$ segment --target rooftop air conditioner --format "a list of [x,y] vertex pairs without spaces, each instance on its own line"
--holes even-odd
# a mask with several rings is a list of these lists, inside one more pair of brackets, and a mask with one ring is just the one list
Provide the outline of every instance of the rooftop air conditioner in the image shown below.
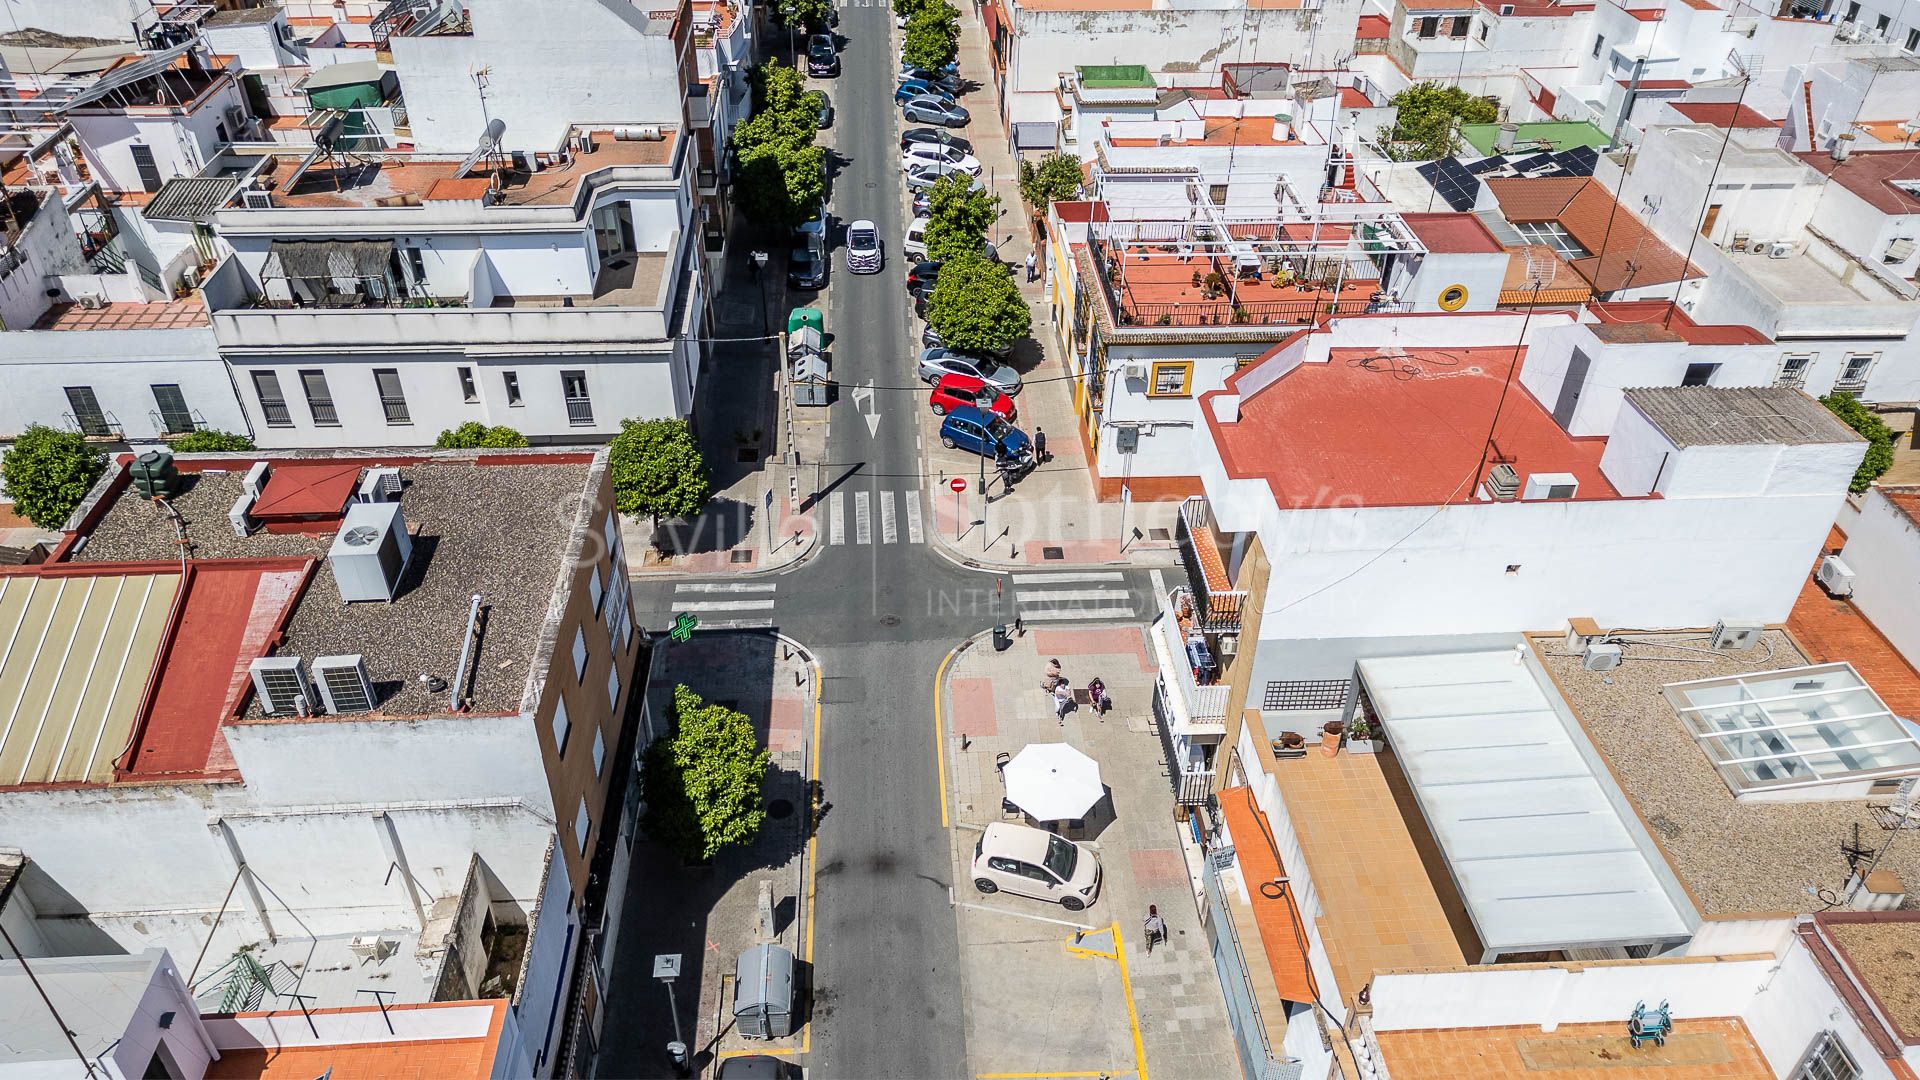
[[251,466],[245,475],[243,481],[243,489],[257,498],[265,488],[271,472],[270,462],[258,461]]
[[1600,643],[1604,637],[1604,633],[1599,625],[1593,619],[1583,617],[1570,620],[1565,640],[1565,646],[1569,653],[1584,656],[1593,645]]
[[1710,645],[1714,650],[1737,651],[1749,651],[1758,645],[1764,632],[1764,625],[1756,623],[1729,622],[1723,620],[1716,624],[1710,639]]
[[311,714],[315,697],[300,658],[296,656],[258,657],[251,662],[249,671],[263,711],[269,716],[302,716]]
[[1854,591],[1855,574],[1851,569],[1839,556],[1829,555],[1821,560],[1817,573],[1818,582],[1831,595],[1837,598],[1850,597]]
[[1736,252],[1746,251],[1751,241],[1751,234],[1745,231],[1735,231],[1732,235],[1730,249]]
[[1783,259],[1791,257],[1795,253],[1796,245],[1791,241],[1779,241],[1771,244],[1766,251],[1767,256],[1772,259]]
[[1764,254],[1769,248],[1773,246],[1774,241],[1757,239],[1750,242],[1745,250],[1752,254]]
[[249,189],[241,192],[241,206],[246,209],[272,209],[274,206],[272,194],[268,191],[253,189]]
[[1144,381],[1147,377],[1147,365],[1141,361],[1129,361],[1122,366],[1121,373],[1123,378],[1136,381]]
[[358,501],[370,503],[398,501],[404,488],[399,468],[374,468],[367,470],[358,488]]
[[1527,500],[1565,500],[1574,498],[1577,493],[1578,483],[1577,477],[1569,473],[1539,473],[1530,475],[1526,478],[1523,496]]
[[1501,463],[1495,465],[1489,472],[1486,482],[1488,493],[1491,498],[1498,501],[1512,501],[1518,497],[1520,486],[1519,474],[1512,464]]
[[243,491],[230,509],[229,516],[230,524],[236,536],[244,538],[252,534],[257,524],[249,512],[257,497],[253,491]]
[[327,712],[336,715],[351,715],[372,712],[375,702],[373,689],[361,655],[356,654],[320,657],[313,660],[311,670]]
[[104,301],[102,297],[92,294],[82,294],[77,299],[78,304],[82,309],[91,310],[96,310],[104,307]]
[[1623,659],[1623,652],[1621,644],[1608,642],[1598,642],[1589,646],[1582,658],[1584,668],[1589,671],[1607,671],[1618,667]]
[[411,555],[411,539],[407,533],[400,504],[396,502],[354,503],[348,507],[339,532],[329,550],[328,557],[343,602],[391,601]]

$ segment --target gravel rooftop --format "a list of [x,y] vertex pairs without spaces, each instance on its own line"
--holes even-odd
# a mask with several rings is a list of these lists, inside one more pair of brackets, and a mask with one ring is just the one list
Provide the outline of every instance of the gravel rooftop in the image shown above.
[[[591,468],[585,463],[497,466],[431,463],[403,467],[402,517],[415,534],[411,559],[393,603],[344,603],[325,559],[335,531],[317,535],[257,533],[244,539],[234,535],[226,514],[241,492],[239,473],[182,474],[189,484],[172,502],[186,520],[195,559],[310,555],[322,561],[288,625],[286,641],[275,653],[307,657],[362,654],[378,700],[376,712],[394,716],[443,714],[450,692],[429,692],[421,676],[454,679],[472,594],[482,594],[484,630],[473,669],[471,709],[496,714],[518,710],[577,506]],[[177,559],[173,527],[159,508],[128,491],[104,514],[76,561]],[[257,705],[249,707],[248,718],[261,718]]]
[[1904,1033],[1920,1033],[1920,928],[1913,920],[1878,922],[1823,922],[1821,930],[1844,950],[1845,960],[1878,999],[1895,1025]]
[[[1863,846],[1876,850],[1893,835],[1882,829],[1863,800],[1739,803],[1663,696],[1661,687],[1676,682],[1797,667],[1811,663],[1782,631],[1766,632],[1765,645],[1749,653],[1699,654],[1627,644],[1625,662],[1612,672],[1587,672],[1558,637],[1534,637],[1533,644],[1592,741],[1607,758],[1615,776],[1706,916],[1778,912],[1811,913],[1825,906],[1806,891],[1810,886],[1839,891],[1849,872],[1841,847],[1851,842],[1856,822]],[[1894,846],[1880,863],[1912,888],[1920,887],[1920,844],[1904,843]],[[1705,634],[1633,635],[1637,639],[1705,647]],[[1697,657],[1706,663],[1662,662],[1647,657]]]

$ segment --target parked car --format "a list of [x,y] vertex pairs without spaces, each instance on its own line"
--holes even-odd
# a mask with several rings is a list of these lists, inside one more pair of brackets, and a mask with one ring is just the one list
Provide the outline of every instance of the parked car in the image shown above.
[[921,261],[910,267],[906,276],[906,287],[911,294],[918,294],[931,290],[936,283],[942,264],[938,261]]
[[[956,60],[943,65],[939,73],[945,75],[957,75],[959,71],[959,66]],[[902,68],[910,67],[904,53],[904,44],[896,49],[896,65]]]
[[946,448],[967,451],[992,460],[998,466],[1003,464],[1017,477],[1029,472],[1037,464],[1030,438],[1005,418],[975,406],[962,405],[948,411],[939,432],[941,442]]
[[765,1055],[745,1055],[723,1059],[720,1063],[717,1075],[718,1080],[798,1080],[803,1074],[801,1068],[781,1058]]
[[911,79],[900,83],[896,89],[895,98],[896,103],[903,103],[919,97],[934,97],[950,102],[954,101],[953,95],[935,85],[919,79]]
[[938,381],[930,397],[930,406],[935,415],[943,415],[958,408],[975,408],[1010,421],[1016,417],[1016,407],[1012,398],[978,378],[956,374],[947,374]]
[[943,91],[948,95],[957,98],[961,90],[961,83],[957,74],[942,74],[904,65],[896,74],[896,82],[901,83],[917,80],[926,83]]
[[965,153],[971,153],[973,148],[969,140],[941,128],[919,127],[906,129],[902,134],[900,142],[902,151],[906,150],[915,143],[930,143],[956,148]]
[[964,172],[971,176],[978,177],[982,170],[982,164],[972,155],[952,148],[921,144],[917,144],[902,152],[901,163],[903,171],[924,164],[940,165],[950,171]]
[[880,237],[875,223],[867,218],[853,221],[848,227],[846,260],[849,271],[864,274],[877,273],[883,268],[884,258]]
[[974,885],[982,894],[1001,891],[1056,902],[1069,911],[1080,911],[1096,900],[1102,876],[1097,857],[1090,849],[1043,830],[1004,821],[988,825],[976,843],[973,864]]
[[[929,323],[923,323],[921,341],[924,348],[930,349],[941,348],[944,344],[943,340],[935,328]],[[931,289],[927,289],[925,294],[916,294],[916,314],[924,317],[924,307],[926,296],[931,294]]]
[[810,76],[836,76],[840,74],[841,66],[839,55],[830,35],[816,34],[809,39],[807,49],[807,71]]
[[936,124],[949,127],[964,127],[970,120],[970,114],[966,109],[945,98],[932,96],[920,96],[907,101],[902,106],[903,118],[909,122],[927,124]]
[[[909,191],[917,191],[931,188],[944,177],[957,175],[969,177],[977,177],[978,173],[958,166],[949,166],[939,162],[923,162],[918,164],[904,165],[906,186]],[[968,157],[974,169],[978,169],[979,163]]]
[[818,290],[826,285],[828,260],[810,247],[796,247],[790,253],[788,268],[788,282],[791,287],[806,290]]
[[831,127],[834,119],[834,110],[829,97],[825,92],[816,90],[808,92],[807,97],[817,110],[816,124],[819,129],[826,129]]
[[989,358],[964,354],[942,347],[929,347],[921,353],[917,363],[917,370],[920,377],[930,385],[937,384],[940,378],[949,374],[960,374],[982,379],[1010,396],[1018,394],[1021,387],[1020,377],[1012,368]]

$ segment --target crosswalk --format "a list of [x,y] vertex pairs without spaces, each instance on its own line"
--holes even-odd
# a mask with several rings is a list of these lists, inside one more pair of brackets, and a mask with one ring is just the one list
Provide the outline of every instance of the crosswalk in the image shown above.
[[1130,620],[1137,617],[1133,594],[1126,586],[1124,572],[1104,571],[1015,573],[1011,575],[1014,599],[1021,619],[1026,622]]
[[702,629],[736,629],[769,627],[773,625],[771,614],[778,582],[722,582],[718,583],[681,583],[674,586],[673,608],[675,612],[687,612],[696,615]]
[[910,544],[926,544],[925,520],[921,493],[917,491],[877,491],[859,490],[854,492],[834,491],[827,495],[827,544],[841,546],[850,542],[861,545],[884,544],[897,544],[903,539]]

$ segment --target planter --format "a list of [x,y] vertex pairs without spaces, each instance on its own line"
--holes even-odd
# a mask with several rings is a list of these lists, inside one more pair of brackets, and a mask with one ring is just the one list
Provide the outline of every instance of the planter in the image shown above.
[[1350,752],[1357,754],[1377,754],[1382,747],[1381,740],[1354,738],[1348,740],[1347,746]]
[[1324,756],[1332,757],[1337,755],[1344,737],[1345,725],[1339,721],[1332,721],[1323,725],[1321,748]]

